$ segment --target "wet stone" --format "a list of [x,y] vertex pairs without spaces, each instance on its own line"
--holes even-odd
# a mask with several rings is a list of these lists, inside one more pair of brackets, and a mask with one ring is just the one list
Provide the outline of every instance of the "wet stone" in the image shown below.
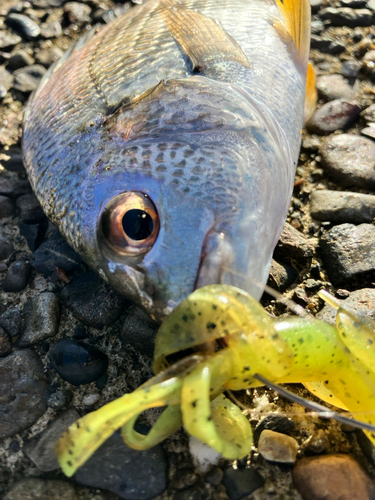
[[369,127],[367,127],[361,130],[361,134],[371,138],[372,139],[374,139],[375,137],[375,123],[371,123],[370,125],[369,123]]
[[[1,162],[5,169],[9,171],[16,172],[23,172],[24,170],[23,160],[22,153],[21,149],[15,147],[11,147],[7,152],[8,159]],[[16,186],[17,196],[22,194],[26,194],[31,191],[31,187],[28,181],[17,181],[12,182]]]
[[353,89],[343,77],[342,75],[334,74],[332,75],[325,75],[318,78],[317,83],[317,89],[320,96],[330,101],[337,99],[349,99],[349,100],[354,98],[354,93]]
[[35,58],[37,64],[40,64],[47,68],[56,61],[63,55],[63,52],[57,47],[52,47],[52,48],[40,50],[36,55]]
[[[343,306],[347,307],[356,314],[364,314],[375,320],[375,289],[363,288],[364,289],[357,290],[351,293],[343,302]],[[332,325],[336,325],[336,310],[328,304],[326,304],[316,317]]]
[[20,332],[21,328],[21,312],[17,309],[9,309],[0,315],[0,327],[4,329],[12,338],[18,336]]
[[13,78],[12,74],[3,67],[0,67],[0,83],[6,90],[7,91],[12,87],[13,83]]
[[28,181],[24,181],[13,179],[2,178],[0,181],[0,194],[8,197],[15,198],[30,192],[31,188]]
[[361,112],[361,117],[362,117],[367,121],[365,122],[370,122],[375,123],[375,104],[372,104]]
[[73,398],[73,394],[70,390],[63,388],[57,390],[49,396],[48,401],[48,406],[53,409],[58,410],[60,410],[68,407]]
[[21,236],[23,236],[26,240],[29,248],[33,253],[40,246],[44,238],[46,231],[48,227],[48,222],[46,218],[45,220],[40,223],[36,224],[28,224],[21,221],[18,226],[20,231]]
[[325,431],[323,429],[319,429],[313,433],[303,444],[303,448],[306,454],[312,454],[316,455],[325,453],[329,450],[330,446],[330,442]]
[[347,223],[360,224],[366,222],[372,222],[375,216],[375,196],[358,193],[321,190],[317,190],[310,195],[310,212],[313,219],[324,221],[329,221],[335,224]]
[[9,197],[0,195],[0,220],[3,219],[7,218],[12,216],[15,208],[14,203]]
[[361,68],[361,64],[356,60],[352,60],[348,61],[345,61],[342,65],[341,69],[341,73],[344,77],[351,78],[356,78],[359,73]]
[[57,296],[51,292],[45,292],[29,299],[24,306],[24,328],[18,342],[18,347],[25,347],[42,341],[57,334],[61,316],[60,302]]
[[360,280],[374,279],[375,275],[375,248],[374,244],[375,232],[375,227],[369,224],[362,224],[358,226],[350,224],[342,224],[333,228],[323,235],[320,242],[320,245],[323,261],[332,282],[338,286],[345,285],[346,280],[362,279]]
[[68,273],[85,269],[81,258],[63,238],[59,233],[55,233],[33,253],[30,263],[37,272],[48,275],[53,275],[56,271],[56,267],[62,269]]
[[41,79],[45,75],[46,69],[41,65],[32,65],[24,68],[19,69],[14,72],[14,89],[15,89],[23,93],[27,94],[35,90],[38,86]]
[[241,468],[235,469],[230,467],[224,471],[223,483],[230,500],[241,500],[263,486],[264,480],[257,470],[250,468]]
[[356,102],[352,102],[342,99],[336,99],[323,105],[317,110],[309,121],[306,126],[310,132],[322,135],[333,132],[337,130],[347,128],[353,124],[357,118],[361,110]]
[[62,33],[62,29],[61,24],[57,21],[53,21],[49,23],[42,23],[40,27],[41,33],[41,37],[45,39],[50,39],[59,37]]
[[312,49],[316,49],[322,52],[326,53],[332,43],[332,39],[325,37],[324,38],[318,35],[312,33],[311,38],[311,47]]
[[375,144],[372,140],[359,136],[348,134],[343,134],[330,137],[324,141],[320,150],[325,169],[343,186],[356,186],[371,189],[375,189]]
[[78,500],[75,490],[74,485],[66,481],[46,479],[30,478],[28,479],[24,479],[14,485],[10,491],[4,498],[4,500]]
[[298,273],[295,269],[290,266],[285,265],[272,260],[271,265],[270,272],[267,284],[271,287],[279,291],[283,291],[287,288],[294,282],[298,275]]
[[298,442],[293,438],[284,434],[265,429],[261,434],[259,438],[258,447],[259,453],[268,461],[284,463],[295,463],[298,450]]
[[140,352],[149,356],[152,358],[154,346],[154,339],[159,325],[151,319],[143,310],[136,306],[130,306],[124,323],[120,338],[123,343],[128,343]]
[[311,257],[314,253],[314,246],[312,242],[307,239],[304,235],[288,223],[285,223],[278,243],[275,249],[274,255],[275,259],[287,260],[292,259],[305,259]]
[[11,50],[14,46],[18,44],[22,41],[21,37],[15,34],[11,34],[0,30],[0,50]]
[[67,308],[72,311],[75,317],[85,324],[99,329],[112,324],[118,319],[128,306],[126,299],[116,292],[99,277],[94,272],[90,271],[78,277],[77,277],[62,290],[61,297]]
[[25,194],[27,195],[20,196],[17,200],[17,207],[19,211],[19,215],[22,221],[26,223],[31,224],[37,223],[45,219],[46,217],[36,197],[32,194]]
[[31,271],[30,264],[26,262],[22,261],[15,261],[9,267],[5,278],[1,286],[5,292],[19,292],[25,289],[28,283],[30,276]]
[[35,21],[31,20],[28,16],[22,14],[12,13],[7,16],[6,20],[6,24],[9,26],[20,35],[24,38],[28,40],[32,40],[36,38],[40,35],[40,29],[38,25]]
[[293,482],[296,488],[305,500],[372,500],[375,496],[375,487],[372,481],[353,458],[347,455],[333,455],[304,458],[298,461],[292,472]]
[[40,471],[47,472],[59,469],[59,464],[57,460],[54,448],[58,439],[67,428],[77,420],[81,417],[80,416],[74,407],[67,410],[51,421],[46,429],[42,433],[31,440],[24,446],[23,451],[33,462]]
[[7,333],[0,327],[0,357],[2,357],[6,356],[11,353],[12,349],[12,347]]
[[91,12],[91,8],[83,3],[77,2],[69,2],[64,5],[64,10],[66,17],[70,23],[75,24],[80,24],[89,21],[89,17]]
[[90,383],[100,378],[106,372],[108,365],[108,359],[106,355],[95,347],[85,343],[72,340],[62,339],[57,342],[53,347],[50,353],[50,360],[53,367],[62,379],[73,385],[77,386]]
[[319,11],[319,15],[322,20],[329,20],[333,26],[345,26],[354,28],[360,26],[364,27],[367,26],[371,26],[373,19],[373,14],[371,10],[367,9],[353,9],[346,7],[338,8],[328,7]]
[[32,56],[25,51],[21,50],[11,55],[7,65],[10,69],[15,70],[34,64],[34,60]]
[[282,415],[276,414],[271,414],[261,420],[257,425],[254,430],[253,436],[254,438],[254,444],[257,445],[259,438],[261,434],[264,430],[271,430],[280,433],[286,434],[290,432],[294,429],[295,425],[291,419]]
[[8,240],[4,238],[0,237],[0,260],[2,260],[6,259],[13,253],[14,249],[14,247],[13,243]]
[[168,466],[162,447],[158,445],[150,449],[142,451],[133,450],[125,445],[119,433],[114,433],[77,472],[74,477],[75,481],[79,484],[112,491],[122,499],[129,500],[149,500],[163,493],[167,486],[167,474]]
[[0,360],[0,438],[9,437],[31,426],[37,419],[41,417],[47,408],[48,388],[44,373],[43,366],[37,354],[30,350],[24,350],[16,351],[12,354]]

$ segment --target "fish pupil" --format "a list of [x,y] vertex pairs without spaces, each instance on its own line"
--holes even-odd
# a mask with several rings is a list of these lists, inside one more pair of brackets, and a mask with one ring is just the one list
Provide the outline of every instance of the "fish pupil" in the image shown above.
[[122,224],[124,231],[128,237],[134,240],[143,240],[149,237],[152,233],[154,225],[152,218],[146,211],[139,209],[131,209],[126,212],[122,220]]

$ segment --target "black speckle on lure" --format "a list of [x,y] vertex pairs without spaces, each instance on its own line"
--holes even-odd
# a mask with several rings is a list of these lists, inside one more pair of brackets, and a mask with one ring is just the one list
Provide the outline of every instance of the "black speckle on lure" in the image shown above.
[[25,113],[23,147],[25,163],[32,186],[45,212],[77,252],[116,289],[143,307],[157,320],[161,320],[184,298],[196,288],[212,283],[234,284],[259,298],[266,280],[273,250],[284,223],[290,199],[302,125],[309,40],[309,4],[304,0],[290,0],[273,4],[262,0],[147,0],[102,29],[78,42],[49,70],[31,99]]

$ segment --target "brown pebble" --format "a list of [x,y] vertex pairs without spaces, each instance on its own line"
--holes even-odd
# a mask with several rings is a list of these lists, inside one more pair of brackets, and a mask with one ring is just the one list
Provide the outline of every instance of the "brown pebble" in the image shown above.
[[347,455],[333,455],[303,458],[297,462],[292,472],[292,476],[294,485],[304,500],[375,500],[375,487],[373,482],[354,459]]
[[266,460],[283,463],[293,463],[295,462],[298,449],[298,442],[293,438],[284,434],[267,429],[260,434],[258,446],[259,452]]
[[303,447],[306,453],[313,454],[321,454],[326,453],[330,446],[330,442],[326,434],[323,429],[319,429],[313,433],[311,437],[303,443]]

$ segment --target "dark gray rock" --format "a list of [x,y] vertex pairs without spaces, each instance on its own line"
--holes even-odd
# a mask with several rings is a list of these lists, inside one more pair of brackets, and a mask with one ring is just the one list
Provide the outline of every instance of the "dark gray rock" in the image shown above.
[[63,55],[63,51],[57,47],[51,47],[53,48],[49,48],[41,50],[37,53],[35,57],[37,65],[38,64],[40,64],[47,68],[56,61]]
[[24,68],[19,69],[14,72],[14,89],[15,89],[23,93],[28,94],[33,91],[37,88],[41,79],[44,75],[47,69],[40,65],[32,65]]
[[48,386],[46,381],[42,364],[37,354],[30,350],[19,350],[0,360],[0,438],[9,437],[28,428],[40,418],[47,409],[48,391]]
[[29,299],[24,306],[24,327],[21,335],[17,343],[19,347],[25,347],[44,340],[57,334],[61,316],[60,302],[57,296],[51,292],[45,292]]
[[347,134],[343,134],[330,137],[323,141],[320,151],[325,169],[344,187],[351,186],[356,186],[369,189],[375,189],[375,143],[369,139],[355,135]]
[[22,40],[20,36],[13,34],[8,33],[4,31],[0,30],[0,50],[11,50],[15,45],[19,44]]
[[310,197],[310,211],[312,218],[322,221],[329,221],[335,224],[348,223],[358,224],[366,222],[371,222],[375,216],[375,196],[358,193],[319,190],[312,193]]
[[340,286],[347,282],[356,279],[366,280],[375,278],[375,227],[369,224],[363,224],[356,226],[349,224],[342,224],[333,228],[323,235],[320,241],[320,245],[323,261],[331,280],[335,285]]
[[56,233],[39,247],[33,254],[30,261],[32,266],[37,272],[48,275],[51,275],[56,272],[56,267],[62,269],[68,273],[85,269],[84,268],[82,259],[62,237],[59,233]]
[[7,197],[16,198],[27,193],[30,193],[31,189],[30,185],[28,181],[23,181],[12,179],[2,178],[0,181],[0,195],[7,196]]
[[149,356],[152,358],[154,346],[154,339],[159,325],[151,319],[145,312],[136,306],[129,306],[128,313],[124,323],[120,338],[123,343],[128,343],[140,352]]
[[2,260],[6,259],[12,254],[14,250],[14,246],[13,243],[4,238],[0,237],[0,260]]
[[48,225],[47,218],[41,222],[36,224],[28,224],[21,221],[18,225],[21,235],[25,238],[30,249],[33,253],[40,246],[45,236]]
[[10,69],[15,70],[34,64],[34,60],[29,53],[24,50],[20,50],[11,55],[7,65]]
[[342,7],[346,7],[350,8],[359,9],[365,8],[367,5],[367,0],[340,0]]
[[298,273],[295,269],[290,266],[285,265],[272,260],[271,265],[270,272],[268,280],[268,286],[279,291],[283,291],[287,288],[294,282],[298,275]]
[[323,429],[319,429],[313,433],[303,444],[303,449],[306,454],[320,455],[326,453],[330,448],[330,441],[326,433]]
[[4,312],[0,317],[0,327],[4,329],[12,338],[18,336],[20,332],[21,328],[21,314],[19,310],[14,308],[15,309],[9,309]]
[[71,402],[73,398],[73,392],[68,389],[62,388],[57,390],[49,396],[48,401],[48,406],[53,409],[58,410],[64,409],[68,407]]
[[319,16],[324,20],[329,20],[333,26],[345,26],[349,27],[370,26],[373,22],[373,14],[371,10],[367,9],[353,9],[346,7],[338,8],[328,7],[319,11]]
[[323,37],[316,34],[312,34],[311,37],[311,49],[316,49],[324,53],[328,52],[328,50],[332,43],[331,39],[327,37]]
[[22,261],[15,261],[9,267],[5,278],[2,284],[2,289],[6,292],[19,292],[23,290],[27,285],[30,277],[31,269],[30,264],[26,262]]
[[23,37],[28,40],[32,40],[36,38],[40,35],[40,29],[38,25],[35,21],[31,20],[28,16],[22,14],[12,13],[6,17],[6,24]]
[[12,349],[12,347],[7,333],[0,327],[0,357],[2,357],[6,356],[11,353]]
[[115,432],[96,452],[77,472],[74,477],[76,482],[83,485],[112,491],[122,499],[129,500],[147,500],[152,499],[163,493],[167,486],[167,462],[162,447],[158,445],[150,449],[142,451],[133,450],[125,445],[120,434]]
[[59,37],[62,33],[62,29],[61,24],[57,21],[56,20],[48,23],[42,23],[40,27],[41,31],[41,37],[46,39],[50,39]]
[[322,5],[322,0],[310,0],[310,4],[311,8],[313,14],[316,14],[320,9]]
[[306,125],[310,132],[321,135],[333,132],[340,129],[345,129],[352,125],[358,117],[361,110],[356,102],[352,102],[342,99],[336,99],[334,100],[322,105],[319,109],[317,109],[313,116]]
[[343,62],[341,69],[341,73],[344,77],[351,78],[355,78],[359,74],[361,67],[361,66],[360,62],[354,59],[355,60],[351,60]]
[[[2,160],[2,164],[8,171],[19,172],[23,172],[24,170],[23,160],[22,153],[21,149],[14,147],[10,147],[6,154],[10,158],[7,160]],[[18,196],[22,194],[26,194],[31,191],[31,187],[28,181],[13,180],[12,183],[15,188],[16,193],[15,196]],[[6,194],[5,192],[0,194]],[[3,181],[7,179],[2,179]]]
[[24,479],[16,483],[3,499],[5,500],[78,500],[75,490],[74,485],[66,481],[46,479],[28,478],[29,479]]
[[288,223],[285,223],[278,244],[275,249],[274,255],[275,259],[290,261],[290,259],[306,259],[312,257],[314,253],[314,244],[310,241],[301,233]]
[[33,462],[40,471],[47,472],[59,469],[59,464],[57,460],[54,448],[57,441],[64,431],[80,417],[76,409],[72,407],[61,414],[51,421],[46,429],[42,433],[31,440],[24,446],[23,451]]
[[264,480],[257,470],[253,468],[242,468],[234,469],[233,467],[229,467],[224,473],[223,482],[230,500],[241,500],[263,486]]
[[330,101],[337,99],[348,99],[350,100],[354,98],[354,93],[353,89],[343,77],[342,75],[336,74],[326,75],[322,76],[317,79],[317,89],[321,97],[322,97]]
[[371,139],[375,139],[375,123],[370,123],[369,126],[361,130],[361,134],[371,138]]
[[288,434],[294,429],[295,423],[289,418],[282,415],[276,414],[271,414],[262,419],[255,427],[253,436],[254,438],[254,444],[257,445],[260,435],[264,430],[270,430],[281,433]]
[[116,292],[99,277],[94,272],[90,271],[78,277],[77,277],[64,288],[61,294],[61,298],[67,308],[71,310],[75,317],[85,324],[101,329],[114,323],[121,315],[125,311],[129,304],[124,297]]
[[62,339],[57,342],[50,351],[50,360],[53,367],[64,381],[65,380],[71,384],[77,386],[87,384],[99,379],[106,372],[108,365],[108,359],[106,355],[95,347],[85,343],[66,339]]
[[[342,305],[359,316],[364,315],[369,317],[373,320],[375,320],[375,289],[365,288],[350,293],[350,294],[346,299],[342,300]],[[332,325],[336,325],[336,318],[337,310],[328,304],[326,304],[320,312],[316,316],[317,318],[326,322]]]
[[13,83],[13,78],[12,74],[3,67],[0,67],[0,83],[7,91],[12,87]]
[[32,194],[25,194],[27,195],[20,196],[17,200],[17,207],[19,210],[19,215],[22,221],[26,223],[31,224],[37,223],[41,221],[46,218],[42,209],[36,197]]
[[87,5],[83,3],[72,1],[74,2],[69,2],[64,5],[64,12],[67,19],[70,23],[75,24],[81,24],[89,21],[89,17],[91,12],[91,8]]
[[0,220],[3,219],[7,218],[12,216],[15,208],[13,200],[6,196],[4,196],[0,195]]

